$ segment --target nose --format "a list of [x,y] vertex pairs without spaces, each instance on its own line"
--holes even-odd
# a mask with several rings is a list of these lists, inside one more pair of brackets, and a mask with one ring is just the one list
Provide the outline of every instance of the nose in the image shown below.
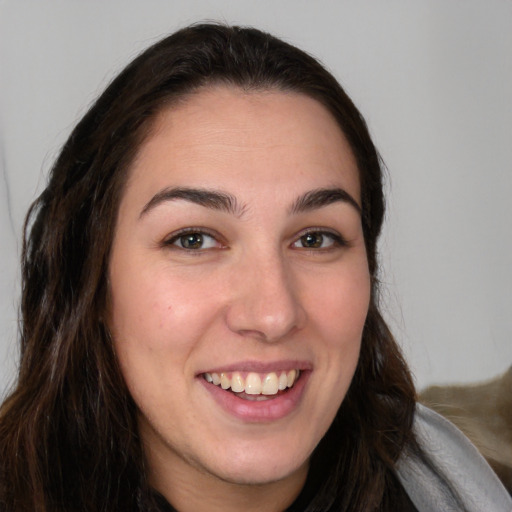
[[275,255],[271,257],[256,257],[248,258],[232,273],[230,281],[232,299],[228,308],[226,320],[230,329],[240,335],[263,340],[267,342],[275,342],[280,340],[303,327],[306,321],[306,312],[301,301],[297,284],[291,271],[281,257]]

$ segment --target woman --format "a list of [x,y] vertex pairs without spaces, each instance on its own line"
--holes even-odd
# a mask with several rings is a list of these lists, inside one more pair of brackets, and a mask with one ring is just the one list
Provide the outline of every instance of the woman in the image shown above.
[[[47,187],[28,213],[23,261],[21,360],[18,385],[2,407],[0,419],[0,502],[7,511],[218,510],[416,510],[435,494],[441,505],[467,507],[466,488],[444,476],[430,456],[421,428],[434,433],[440,424],[423,410],[415,416],[415,389],[399,350],[378,311],[376,244],[384,212],[380,162],[362,117],[336,81],[318,62],[299,50],[258,30],[212,25],[187,27],[153,46],[132,62],[112,83],[73,131],[54,167]],[[506,506],[500,485],[476,455],[469,460],[494,496],[477,504]]]

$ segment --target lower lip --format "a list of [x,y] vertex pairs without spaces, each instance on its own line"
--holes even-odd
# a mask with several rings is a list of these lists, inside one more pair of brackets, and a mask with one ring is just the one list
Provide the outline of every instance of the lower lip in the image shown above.
[[281,419],[293,412],[298,406],[303,395],[306,384],[311,371],[301,371],[301,375],[292,388],[289,388],[285,393],[277,395],[273,398],[259,401],[246,400],[237,396],[230,391],[224,390],[220,387],[207,382],[203,377],[198,377],[205,388],[219,405],[226,411],[232,415],[246,422],[269,422]]

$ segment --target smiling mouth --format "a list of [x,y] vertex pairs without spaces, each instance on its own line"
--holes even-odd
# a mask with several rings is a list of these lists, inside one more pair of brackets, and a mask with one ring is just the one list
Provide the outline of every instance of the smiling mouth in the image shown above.
[[300,370],[293,369],[288,371],[272,372],[262,374],[254,372],[250,372],[244,375],[242,372],[236,372],[205,373],[201,376],[209,383],[231,392],[243,399],[248,400],[258,401],[271,399],[284,393],[294,385],[300,377]]

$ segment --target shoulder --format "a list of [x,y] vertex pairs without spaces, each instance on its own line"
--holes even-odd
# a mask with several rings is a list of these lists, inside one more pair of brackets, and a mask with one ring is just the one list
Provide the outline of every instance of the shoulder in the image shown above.
[[414,425],[414,432],[419,445],[419,452],[404,454],[399,461],[397,471],[398,476],[405,489],[420,512],[442,510],[476,512],[512,512],[512,499],[485,460],[467,438],[451,423],[440,415],[420,404],[417,404]]

